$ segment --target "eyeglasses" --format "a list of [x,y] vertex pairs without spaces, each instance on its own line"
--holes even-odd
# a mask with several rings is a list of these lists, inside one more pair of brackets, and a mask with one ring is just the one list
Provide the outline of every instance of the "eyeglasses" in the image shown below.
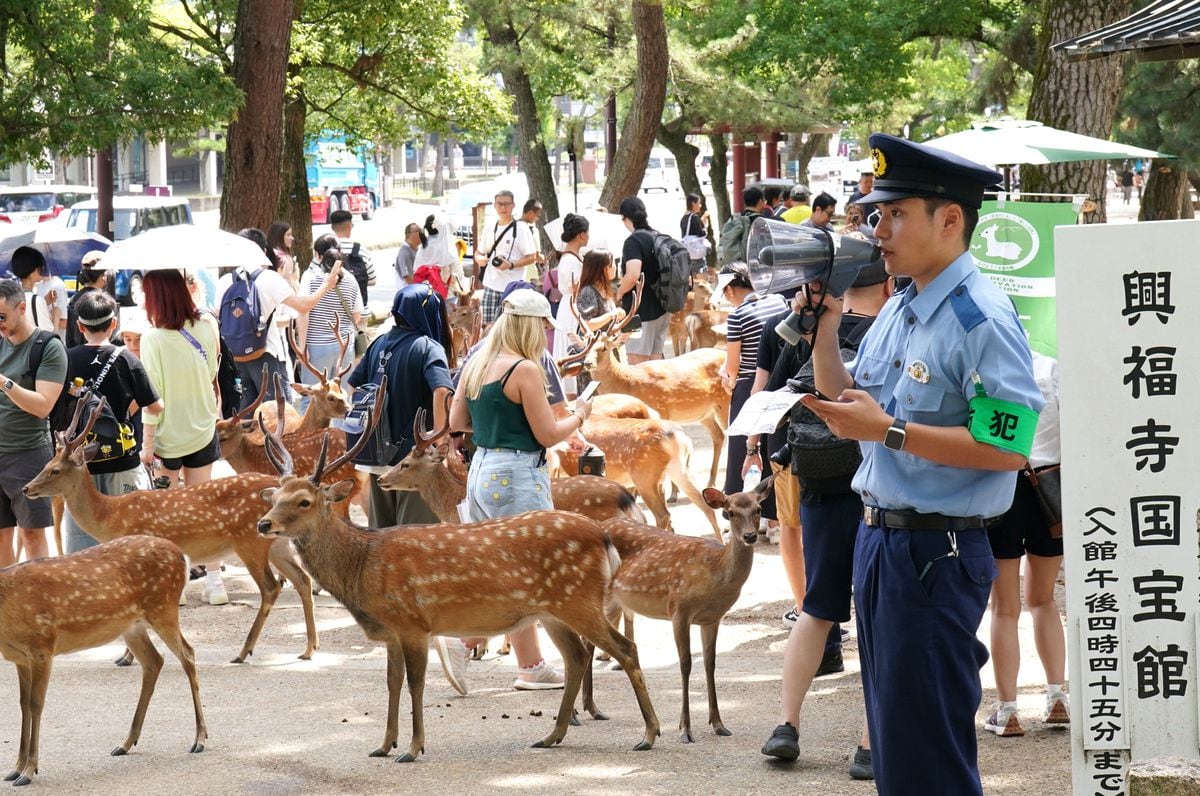
[[508,201],[500,202],[502,201],[496,201],[494,204],[495,207],[510,207],[514,206],[514,202]]

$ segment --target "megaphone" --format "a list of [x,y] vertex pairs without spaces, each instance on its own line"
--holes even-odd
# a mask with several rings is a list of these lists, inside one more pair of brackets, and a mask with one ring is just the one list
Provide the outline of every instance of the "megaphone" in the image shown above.
[[[866,239],[841,235],[816,227],[795,225],[779,220],[760,218],[753,221],[748,242],[747,258],[752,284],[759,293],[782,292],[819,280],[830,295],[839,297],[852,286],[864,268],[883,269],[881,250],[877,245]],[[797,345],[805,331],[801,315],[793,313],[776,326],[776,332],[790,345]]]
[[747,261],[755,291],[761,293],[779,293],[820,279],[829,293],[838,298],[852,285],[862,269],[872,265],[882,265],[881,251],[877,245],[865,239],[837,234],[817,227],[801,226],[774,219],[759,218],[753,221],[748,242]]

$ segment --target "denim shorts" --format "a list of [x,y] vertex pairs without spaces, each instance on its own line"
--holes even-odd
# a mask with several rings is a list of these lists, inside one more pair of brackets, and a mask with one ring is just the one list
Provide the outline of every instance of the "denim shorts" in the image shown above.
[[470,520],[475,522],[553,508],[550,490],[550,479],[542,451],[529,452],[504,449],[478,448],[473,456],[468,474],[467,493]]

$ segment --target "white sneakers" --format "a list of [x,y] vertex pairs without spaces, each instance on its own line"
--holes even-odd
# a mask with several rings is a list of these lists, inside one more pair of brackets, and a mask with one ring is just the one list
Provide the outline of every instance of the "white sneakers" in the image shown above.
[[1050,725],[1069,725],[1070,717],[1069,700],[1067,694],[1059,690],[1049,690],[1046,697],[1046,706],[1043,721]]
[[564,688],[564,678],[563,674],[552,668],[544,660],[530,668],[520,668],[518,678],[514,681],[513,687],[518,690],[552,690]]
[[446,678],[452,687],[459,693],[464,696],[468,693],[466,673],[470,658],[469,650],[461,638],[438,636],[433,641]]
[[[993,711],[985,721],[984,729],[1001,737],[1017,737],[1026,734],[1018,718],[1016,702],[996,702]],[[1060,687],[1051,686],[1047,691],[1043,723],[1053,726],[1064,726],[1070,724],[1069,697]]]

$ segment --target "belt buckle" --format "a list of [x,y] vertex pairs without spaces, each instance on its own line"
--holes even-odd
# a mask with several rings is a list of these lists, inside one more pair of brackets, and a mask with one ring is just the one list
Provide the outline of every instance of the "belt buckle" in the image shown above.
[[880,527],[882,524],[882,518],[883,512],[878,508],[867,505],[864,509],[864,520],[867,525],[873,527]]

